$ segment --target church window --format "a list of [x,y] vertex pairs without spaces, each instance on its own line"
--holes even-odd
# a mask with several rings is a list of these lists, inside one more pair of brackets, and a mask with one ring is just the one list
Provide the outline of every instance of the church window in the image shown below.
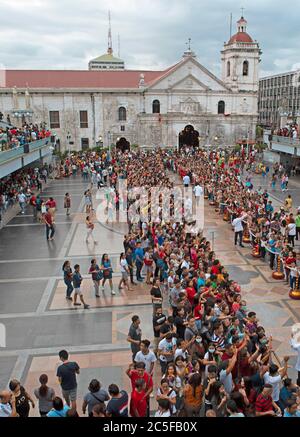
[[80,111],[80,128],[88,128],[88,112],[89,111],[84,110]]
[[224,114],[225,112],[225,102],[223,101],[219,101],[218,104],[218,114]]
[[160,104],[159,100],[154,100],[152,103],[152,113],[160,113]]
[[118,111],[119,121],[126,121],[126,108],[122,106],[123,107],[120,107]]
[[227,64],[227,77],[231,76],[230,75],[230,61],[228,61]]
[[52,129],[60,128],[60,122],[59,111],[49,111],[50,127]]
[[244,61],[243,64],[243,76],[248,76],[249,69],[249,65],[248,61]]

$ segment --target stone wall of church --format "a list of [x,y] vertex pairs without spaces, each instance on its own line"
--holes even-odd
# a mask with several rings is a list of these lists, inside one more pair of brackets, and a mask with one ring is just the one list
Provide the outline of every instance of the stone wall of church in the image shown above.
[[[192,124],[199,133],[201,144],[212,144],[217,143],[227,145],[234,144],[237,139],[247,136],[247,131],[251,132],[250,137],[255,138],[255,129],[257,113],[257,98],[255,94],[247,93],[232,93],[216,92],[205,93],[197,91],[191,92],[150,91],[140,92],[89,92],[85,91],[61,92],[30,92],[30,106],[34,113],[32,122],[37,123],[46,122],[50,128],[49,111],[59,111],[60,119],[60,128],[51,129],[60,140],[62,151],[69,148],[67,136],[70,132],[72,142],[71,149],[80,150],[82,138],[89,138],[89,147],[94,147],[100,136],[105,146],[116,142],[118,138],[125,137],[131,144],[164,146],[177,145],[179,132],[188,124]],[[0,110],[5,114],[13,109],[12,93],[0,91]],[[80,110],[86,110],[88,114],[88,128],[81,128],[79,114]],[[152,113],[152,102],[156,99],[160,100],[161,116]],[[218,103],[221,99],[225,101],[225,112],[228,116],[217,114]],[[118,115],[118,108],[123,105],[126,109],[126,121],[120,121]],[[20,109],[25,109],[24,93],[20,93],[18,100]]]

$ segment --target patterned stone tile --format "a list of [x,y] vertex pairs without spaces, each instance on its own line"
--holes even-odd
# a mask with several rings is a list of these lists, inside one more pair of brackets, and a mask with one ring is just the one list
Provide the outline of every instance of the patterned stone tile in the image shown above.
[[122,342],[120,334],[123,334],[123,342],[126,343],[129,328],[131,324],[131,319],[133,315],[138,315],[141,321],[140,327],[142,331],[142,337],[148,339],[152,341],[153,337],[152,318],[152,307],[139,307],[135,309],[128,313],[128,308],[125,310],[113,310],[113,321],[112,325],[113,335],[113,342]]
[[[100,298],[96,298],[93,283],[91,279],[83,279],[82,286],[83,294],[86,301],[93,308],[109,307],[133,305],[141,305],[145,304],[147,305],[151,303],[150,290],[150,286],[145,284],[134,286],[132,291],[128,291],[127,289],[118,290],[118,285],[121,277],[113,277],[113,284],[116,295],[112,296],[110,292],[110,288],[107,281],[105,285],[105,292],[102,292],[102,289],[100,285]],[[65,298],[66,292],[66,287],[62,279],[58,283],[50,306],[50,310],[65,309],[74,309],[73,303]]]
[[86,255],[90,255],[94,256],[95,252],[100,254],[107,253],[121,253],[123,249],[123,236],[114,232],[106,230],[104,233],[103,227],[98,223],[95,223],[95,227],[93,232],[95,240],[99,243],[96,245],[93,244],[91,238],[89,243],[86,243],[86,228],[85,224],[81,223],[77,227],[74,238],[70,247],[68,254],[68,256]]
[[234,265],[232,266],[239,265],[246,265],[247,263],[241,255],[236,251],[222,251],[218,250],[218,252],[217,256],[222,258],[222,264],[225,266]]

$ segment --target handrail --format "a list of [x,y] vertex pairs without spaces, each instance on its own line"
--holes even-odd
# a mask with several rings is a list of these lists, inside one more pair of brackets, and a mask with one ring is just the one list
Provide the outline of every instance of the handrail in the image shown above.
[[[2,151],[0,153],[0,164],[4,164],[6,162],[19,157],[23,155],[24,153],[24,147],[25,146],[21,145],[20,146]],[[50,143],[50,138],[48,137],[46,138],[41,139],[28,143],[29,147],[29,152],[31,152],[39,149],[43,147],[44,147]]]
[[277,135],[273,135],[272,138],[272,143],[278,143],[296,147],[300,147],[300,139],[298,138],[292,139],[294,138],[282,136]]

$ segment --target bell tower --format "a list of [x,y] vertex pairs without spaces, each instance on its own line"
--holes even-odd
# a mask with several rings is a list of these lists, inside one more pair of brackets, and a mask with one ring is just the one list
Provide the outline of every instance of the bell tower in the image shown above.
[[237,32],[231,37],[227,43],[224,43],[224,47],[221,52],[222,58],[222,79],[233,91],[250,91],[257,92],[259,84],[259,66],[261,51],[258,42],[253,40],[251,36],[247,32],[247,22],[243,16],[237,21]]

